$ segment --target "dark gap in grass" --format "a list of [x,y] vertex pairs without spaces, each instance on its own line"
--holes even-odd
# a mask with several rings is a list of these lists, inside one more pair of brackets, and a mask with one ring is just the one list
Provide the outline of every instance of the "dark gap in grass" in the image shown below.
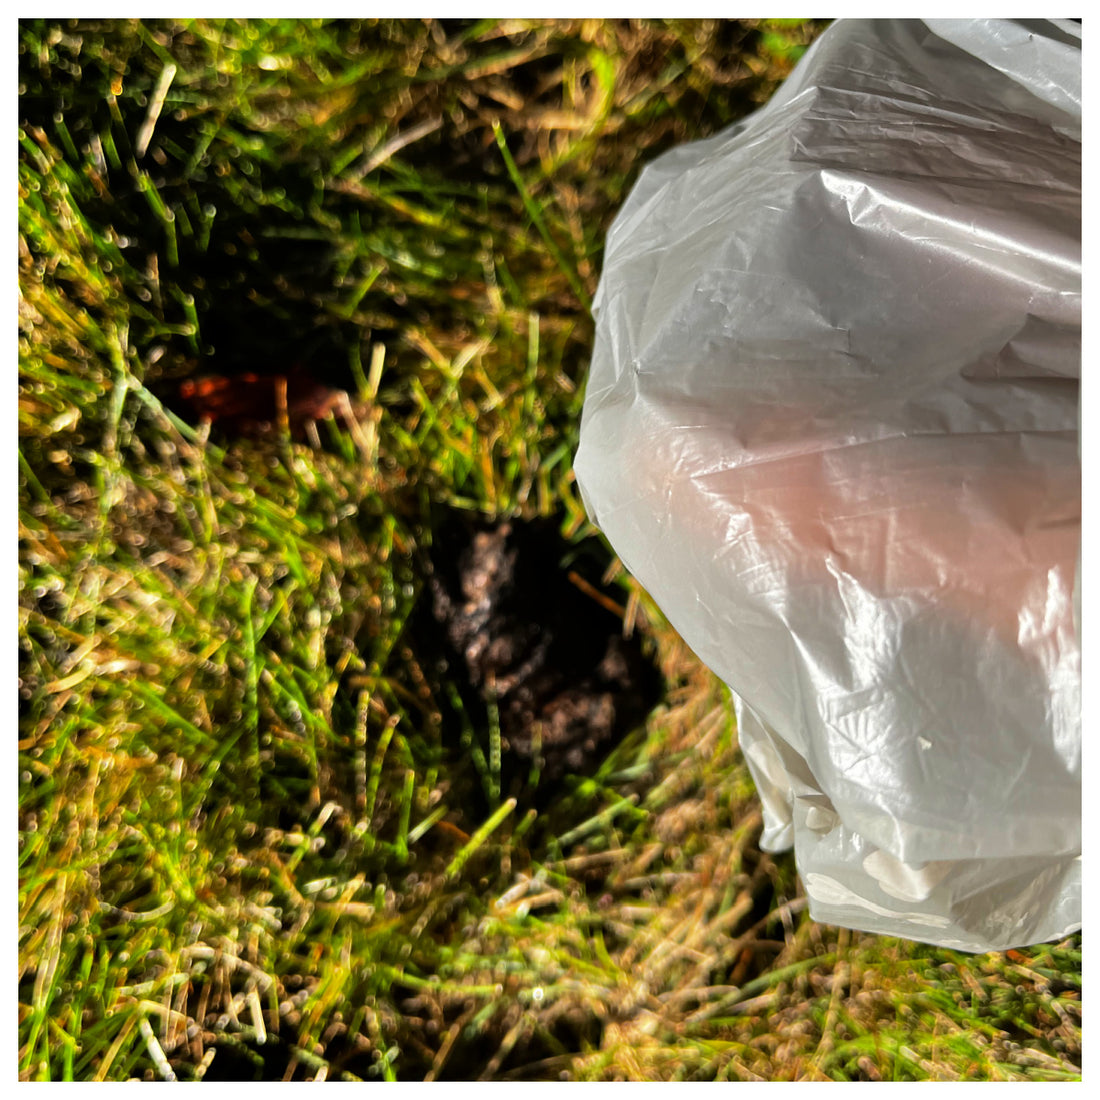
[[491,767],[485,794],[493,802],[511,796],[544,809],[558,796],[555,782],[568,773],[593,774],[599,760],[616,741],[642,722],[663,693],[660,677],[639,636],[624,638],[625,591],[602,581],[612,559],[599,539],[571,542],[560,536],[561,518],[491,520],[454,509],[436,509],[430,554],[424,561],[426,581],[408,636],[437,685],[445,678],[459,686],[461,715],[452,706],[445,709],[451,737],[468,723]]

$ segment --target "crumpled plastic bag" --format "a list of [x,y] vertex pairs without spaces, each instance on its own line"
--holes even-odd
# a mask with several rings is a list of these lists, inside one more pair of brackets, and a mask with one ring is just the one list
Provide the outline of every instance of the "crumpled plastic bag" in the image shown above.
[[765,849],[793,848],[815,920],[980,952],[1060,938],[1080,926],[1080,657],[1075,592],[1080,540],[1080,27],[1071,21],[841,21],[826,30],[767,106],[717,136],[670,151],[646,168],[610,230],[595,307],[597,332],[574,471],[590,516],[698,656],[732,686],[743,750],[763,800]]

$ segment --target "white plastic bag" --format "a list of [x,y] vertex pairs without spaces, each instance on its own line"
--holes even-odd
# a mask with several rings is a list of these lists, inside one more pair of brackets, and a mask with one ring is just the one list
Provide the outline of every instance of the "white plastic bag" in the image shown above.
[[667,153],[646,169],[611,229],[596,304],[597,334],[575,469],[589,514],[696,653],[734,689],[742,747],[765,805],[765,848],[794,847],[814,918],[977,952],[1058,938],[1080,926],[1080,661],[1074,597],[1080,533],[1078,410],[1080,339],[1080,27],[1071,21],[839,21],[820,37],[768,106],[723,133]]

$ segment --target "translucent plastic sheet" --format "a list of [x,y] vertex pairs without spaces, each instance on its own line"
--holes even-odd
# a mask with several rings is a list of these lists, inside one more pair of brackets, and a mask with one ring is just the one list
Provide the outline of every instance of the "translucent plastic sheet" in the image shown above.
[[764,803],[766,848],[793,847],[815,919],[979,952],[1056,938],[1080,926],[1080,658],[1074,594],[1080,542],[1080,26],[1069,21],[839,21],[818,40],[769,104],[723,134],[668,152],[645,170],[610,231],[596,304],[597,334],[575,469],[589,514],[694,650],[735,692],[741,743]]

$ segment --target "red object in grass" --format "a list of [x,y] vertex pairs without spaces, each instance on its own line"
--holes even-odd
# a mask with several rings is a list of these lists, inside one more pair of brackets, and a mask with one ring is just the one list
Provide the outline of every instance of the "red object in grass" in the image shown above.
[[263,375],[248,371],[234,376],[209,375],[183,380],[177,392],[197,419],[207,421],[234,435],[263,435],[284,424],[295,437],[303,435],[307,422],[323,419],[334,412],[341,392],[313,378],[304,366],[297,364],[285,374]]

